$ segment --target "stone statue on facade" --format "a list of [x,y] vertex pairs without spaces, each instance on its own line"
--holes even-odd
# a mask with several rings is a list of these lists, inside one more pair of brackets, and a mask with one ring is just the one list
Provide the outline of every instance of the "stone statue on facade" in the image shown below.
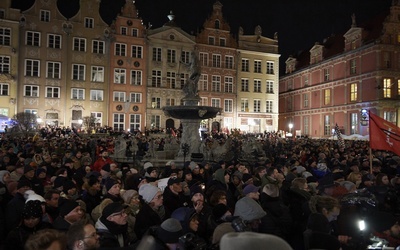
[[200,65],[199,60],[195,51],[191,51],[191,58],[189,63],[181,62],[182,63],[189,68],[190,74],[189,78],[183,88],[183,91],[185,95],[185,98],[194,98],[198,97],[198,82],[200,78],[201,73],[201,69]]

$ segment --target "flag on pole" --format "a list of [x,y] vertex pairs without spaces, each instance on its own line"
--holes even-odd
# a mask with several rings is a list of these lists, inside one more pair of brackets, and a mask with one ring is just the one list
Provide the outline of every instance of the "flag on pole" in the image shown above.
[[400,128],[393,124],[370,112],[369,113],[369,125],[370,147],[371,149],[386,150],[390,151],[400,156]]
[[174,128],[171,128],[171,133],[175,138],[177,136],[174,130]]
[[335,133],[337,137],[339,146],[341,148],[345,148],[345,145],[344,140],[342,136],[341,132],[337,123],[336,124],[335,129]]

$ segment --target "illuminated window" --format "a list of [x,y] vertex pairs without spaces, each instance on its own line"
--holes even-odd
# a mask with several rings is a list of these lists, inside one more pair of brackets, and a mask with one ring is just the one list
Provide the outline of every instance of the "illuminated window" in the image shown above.
[[327,105],[331,103],[331,90],[329,89],[325,89],[324,92],[324,104]]
[[358,89],[357,83],[352,83],[350,86],[350,101],[357,101],[357,87]]
[[324,120],[324,135],[326,136],[330,136],[331,134],[330,116],[329,115],[325,115]]
[[392,85],[391,80],[390,78],[384,78],[383,81],[383,97],[386,98],[391,98],[391,89]]

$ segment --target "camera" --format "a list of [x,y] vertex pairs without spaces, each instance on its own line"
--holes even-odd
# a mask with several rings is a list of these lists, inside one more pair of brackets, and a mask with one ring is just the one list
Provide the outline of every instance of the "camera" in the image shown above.
[[179,238],[179,246],[180,244],[179,250],[206,250],[207,248],[207,243],[202,239],[198,237],[192,233],[187,233]]
[[231,225],[236,232],[240,232],[251,231],[251,230],[246,224],[240,217],[236,217],[238,218],[234,218],[231,222]]

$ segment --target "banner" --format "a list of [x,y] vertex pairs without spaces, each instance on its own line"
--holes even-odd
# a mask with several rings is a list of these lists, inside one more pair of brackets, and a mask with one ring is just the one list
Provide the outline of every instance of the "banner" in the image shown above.
[[400,128],[393,124],[394,123],[389,122],[370,112],[369,113],[369,124],[370,146],[371,149],[384,150],[390,151],[400,156]]

